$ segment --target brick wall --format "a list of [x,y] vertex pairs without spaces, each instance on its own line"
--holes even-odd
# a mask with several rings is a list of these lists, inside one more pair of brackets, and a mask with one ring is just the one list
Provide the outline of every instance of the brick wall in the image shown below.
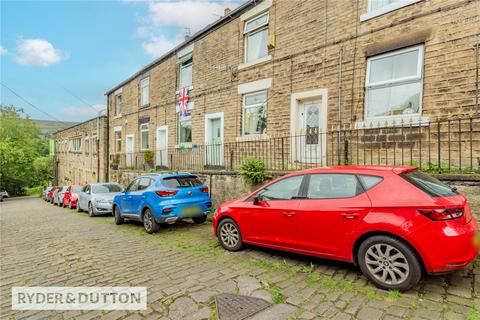
[[[244,53],[243,33],[244,23],[238,16],[204,36],[194,41],[193,58],[193,87],[191,91],[193,131],[193,144],[202,144],[205,140],[205,115],[224,111],[224,141],[233,141],[242,135],[242,96],[237,91],[238,85],[267,78],[272,78],[272,84],[268,91],[267,114],[267,136],[292,135],[291,122],[292,113],[291,102],[292,95],[312,90],[324,89],[328,97],[326,105],[327,127],[322,129],[335,129],[340,121],[343,126],[352,126],[364,120],[364,107],[366,59],[370,56],[418,44],[424,44],[422,114],[430,121],[453,114],[461,116],[470,114],[477,109],[475,95],[477,66],[474,45],[480,42],[480,1],[442,0],[424,0],[365,21],[360,21],[360,16],[367,11],[367,0],[351,1],[298,1],[274,0],[268,10],[270,15],[269,34],[275,36],[275,47],[269,51],[270,60],[250,67],[239,69]],[[139,109],[139,76],[122,86],[122,117],[114,118],[114,90],[108,95],[110,128],[109,137],[113,143],[113,126],[122,126],[122,140],[128,134],[135,134],[135,152],[139,152],[139,119],[148,115],[150,149],[155,150],[155,128],[161,125],[168,125],[168,145],[173,149],[178,143],[178,117],[175,110],[179,68],[177,55],[173,54],[144,72],[150,74],[150,106]],[[114,145],[110,142],[109,152],[114,153]]]
[[[107,172],[107,142],[106,138],[107,134],[107,116],[102,116],[84,122],[69,128],[54,133],[56,168],[55,180],[57,185],[83,184],[108,181]],[[72,151],[70,147],[71,140],[81,138],[81,146],[79,151]],[[100,139],[97,140],[97,124],[99,129],[99,135]]]

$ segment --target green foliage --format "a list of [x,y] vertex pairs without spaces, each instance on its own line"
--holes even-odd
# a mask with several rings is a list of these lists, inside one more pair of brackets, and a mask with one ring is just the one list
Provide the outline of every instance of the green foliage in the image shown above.
[[243,164],[240,169],[240,174],[243,179],[248,182],[256,184],[265,181],[267,177],[266,172],[266,167],[264,162],[260,159],[253,157],[249,157],[251,158],[246,158]]
[[39,187],[25,188],[25,195],[30,196],[37,195],[35,196],[40,196],[42,194],[43,188],[42,186],[37,186]]
[[145,163],[151,165],[149,166],[153,166],[154,154],[151,150],[147,150],[145,151],[144,152],[144,161]]
[[270,283],[269,283],[268,287],[265,288],[265,290],[272,294],[272,301],[274,304],[278,304],[283,303],[287,300],[287,297],[282,294],[280,288],[275,285],[276,284]]
[[[29,118],[25,116],[22,109],[11,106],[1,106],[0,107],[0,188],[6,189],[12,196],[24,194],[24,188],[29,187],[37,186],[43,183],[43,179],[46,175],[43,164],[45,160],[42,160],[36,163],[37,158],[44,155],[48,152],[47,142],[39,138],[40,131],[36,126]],[[36,171],[41,168],[40,172]]]

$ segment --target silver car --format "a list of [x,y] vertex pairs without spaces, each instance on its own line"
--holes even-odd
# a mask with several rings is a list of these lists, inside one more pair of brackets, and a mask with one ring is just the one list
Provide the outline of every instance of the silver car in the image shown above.
[[8,192],[7,191],[2,189],[1,191],[0,189],[0,201],[3,201],[4,198],[8,198],[9,196]]
[[63,198],[64,194],[68,188],[68,186],[63,186],[58,188],[60,189],[55,193],[53,198],[53,202],[52,202],[54,205],[63,206]]
[[80,212],[86,210],[91,217],[102,214],[112,214],[112,208],[113,200],[114,196],[122,192],[124,188],[120,184],[114,183],[95,183],[93,184],[88,184],[84,186],[78,196],[77,211]]

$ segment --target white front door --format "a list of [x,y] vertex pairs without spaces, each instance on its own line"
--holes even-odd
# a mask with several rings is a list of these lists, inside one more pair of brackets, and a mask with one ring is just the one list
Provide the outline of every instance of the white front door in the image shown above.
[[206,165],[213,166],[223,166],[224,161],[223,156],[223,113],[217,113],[215,114],[207,115],[205,123],[205,135],[206,139],[205,148],[205,157]]
[[161,168],[164,169],[168,168],[168,127],[166,126],[161,126],[157,128],[156,137],[156,166]]
[[298,115],[300,134],[299,141],[300,143],[298,147],[300,161],[304,163],[321,163],[322,155],[322,141],[323,143],[322,131],[320,127],[321,111],[321,100],[314,100],[310,101],[301,102],[298,109],[299,114]]
[[126,137],[125,152],[126,160],[125,158],[125,163],[127,167],[132,167],[133,165],[133,160],[134,152],[133,154],[134,146],[134,136],[133,134],[131,135],[127,135]]

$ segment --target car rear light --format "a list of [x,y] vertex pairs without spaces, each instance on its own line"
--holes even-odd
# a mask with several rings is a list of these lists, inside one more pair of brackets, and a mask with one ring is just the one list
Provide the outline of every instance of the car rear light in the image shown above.
[[159,190],[154,192],[161,197],[166,197],[176,195],[178,192],[178,190]]
[[430,219],[436,221],[448,220],[455,219],[462,217],[464,213],[464,211],[463,207],[459,207],[457,208],[446,208],[424,209],[418,209],[418,212]]
[[208,192],[208,190],[209,190],[207,186],[200,188],[200,191],[203,192]]

